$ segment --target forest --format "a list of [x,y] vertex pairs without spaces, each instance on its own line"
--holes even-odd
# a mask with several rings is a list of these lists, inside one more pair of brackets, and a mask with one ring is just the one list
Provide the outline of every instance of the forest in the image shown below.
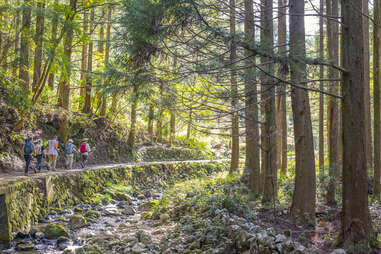
[[[39,215],[28,217],[28,224],[47,225],[44,231],[30,227],[19,228],[20,224],[10,220],[11,248],[0,248],[1,253],[86,253],[381,253],[381,0],[0,0],[0,174],[0,213],[2,188],[6,183],[34,181],[40,177],[77,172],[80,158],[71,150],[73,169],[67,169],[68,143],[73,143],[82,157],[81,167],[85,168],[84,153],[90,164],[83,172],[88,179],[82,188],[96,188],[77,199],[54,200],[56,208],[39,209]],[[41,141],[49,152],[45,160],[51,170],[50,144],[57,136],[57,170],[37,173],[33,157],[26,158],[28,140]],[[104,181],[94,179],[90,172],[116,163],[134,165],[132,181],[124,184],[112,178]],[[191,164],[205,160],[206,166],[176,174],[164,166],[163,172],[158,172],[154,162]],[[66,233],[50,237],[51,231]],[[82,148],[83,139],[91,146]],[[91,233],[81,236],[86,227]],[[9,198],[3,202],[10,207]],[[72,215],[68,221],[61,218]]]

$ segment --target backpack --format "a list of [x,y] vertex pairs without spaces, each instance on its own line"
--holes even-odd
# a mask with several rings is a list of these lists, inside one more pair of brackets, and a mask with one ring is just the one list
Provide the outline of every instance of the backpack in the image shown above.
[[73,154],[74,145],[70,143],[68,144],[66,144],[65,149],[66,154],[69,154],[67,155],[72,154]]
[[24,154],[27,155],[31,155],[33,151],[33,145],[28,139],[25,143],[24,148]]
[[88,152],[86,147],[87,143],[86,142],[82,142],[84,143],[81,143],[80,147],[80,151],[81,153],[85,153]]
[[42,144],[37,144],[35,148],[35,151],[37,155],[43,154],[42,153]]

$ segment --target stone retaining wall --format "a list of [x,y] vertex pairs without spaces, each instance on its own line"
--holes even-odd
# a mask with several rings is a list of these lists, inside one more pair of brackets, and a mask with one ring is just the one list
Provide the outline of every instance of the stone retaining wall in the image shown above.
[[85,170],[75,170],[68,172],[46,175],[12,183],[0,183],[0,248],[9,246],[14,233],[18,232],[22,232],[26,233],[30,231],[32,225],[36,224],[39,218],[46,216],[51,209],[61,209],[72,206],[79,203],[86,203],[90,202],[94,194],[101,192],[107,184],[121,184],[133,186],[137,185],[155,188],[155,186],[166,184],[172,184],[177,180],[194,177],[209,175],[215,172],[226,170],[228,161],[210,161],[147,163],[140,165],[120,165],[113,167]]

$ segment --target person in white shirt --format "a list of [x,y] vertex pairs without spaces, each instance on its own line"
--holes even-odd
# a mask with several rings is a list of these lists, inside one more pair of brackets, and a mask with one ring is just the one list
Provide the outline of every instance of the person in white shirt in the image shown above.
[[54,137],[54,138],[48,141],[48,155],[49,165],[52,170],[56,170],[56,165],[58,154],[58,146],[59,142],[57,140],[57,136]]

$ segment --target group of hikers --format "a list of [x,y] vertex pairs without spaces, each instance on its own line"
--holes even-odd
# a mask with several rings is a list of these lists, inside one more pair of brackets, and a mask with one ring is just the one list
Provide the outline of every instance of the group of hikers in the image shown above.
[[[47,146],[46,148],[41,138],[34,140],[32,136],[28,135],[25,141],[22,149],[24,153],[25,165],[25,171],[24,169],[25,176],[28,176],[32,160],[34,156],[36,159],[36,164],[34,168],[34,173],[41,172],[43,160],[47,157],[47,170],[55,171],[56,167],[59,149],[59,142],[56,136],[47,142]],[[64,147],[65,163],[65,169],[72,169],[74,160],[74,156],[75,152],[79,152],[81,156],[81,167],[85,168],[88,160],[89,152],[91,152],[90,146],[88,143],[88,138],[83,138],[78,151],[74,144],[72,139],[68,140]]]

